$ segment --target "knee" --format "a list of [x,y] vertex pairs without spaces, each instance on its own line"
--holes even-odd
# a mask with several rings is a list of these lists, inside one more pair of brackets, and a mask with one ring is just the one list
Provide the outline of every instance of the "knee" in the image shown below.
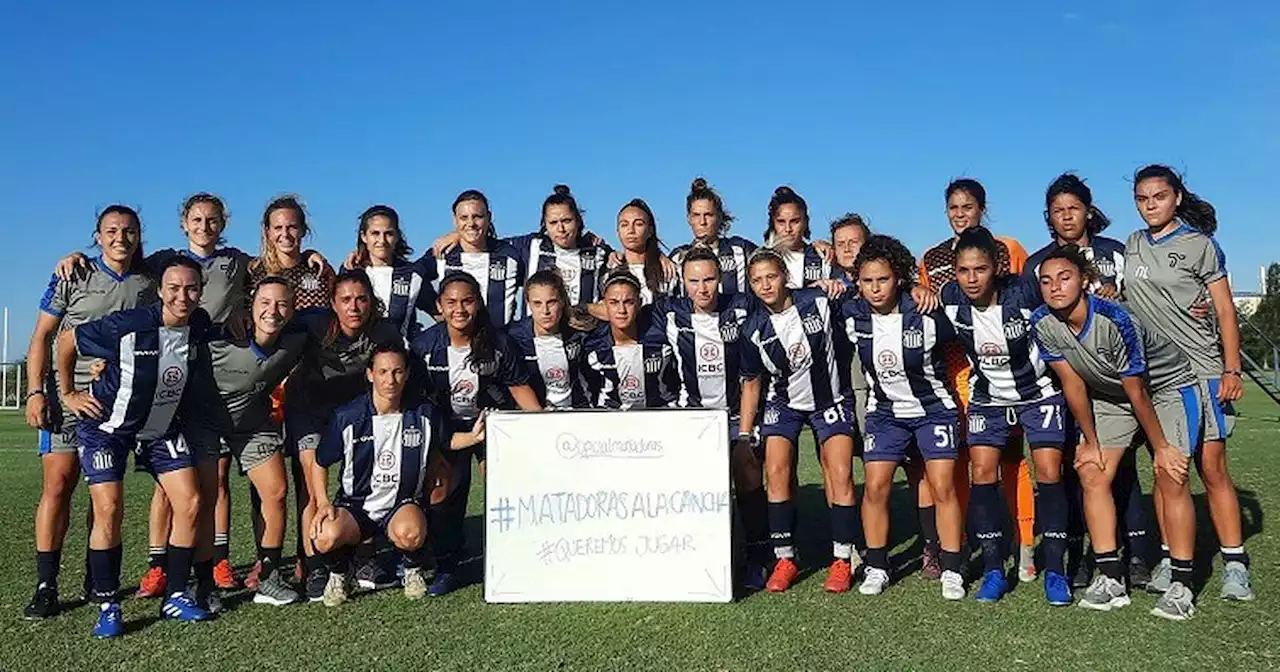
[[412,551],[421,548],[424,541],[425,534],[420,524],[409,523],[397,525],[390,531],[390,537],[392,542],[397,549],[401,551]]
[[193,492],[188,496],[176,498],[170,502],[173,518],[181,521],[194,522],[200,513],[202,504],[204,500],[198,492]]
[[874,480],[868,479],[864,485],[864,501],[877,505],[881,505],[887,502],[889,498],[891,490],[891,483],[887,481],[879,479]]
[[984,461],[975,461],[971,463],[972,475],[972,480],[974,484],[991,484],[996,483],[998,476],[998,461]]
[[42,499],[56,501],[61,503],[69,501],[74,491],[77,481],[75,473],[61,472],[47,475],[44,481],[41,495]]
[[322,526],[318,533],[312,541],[316,552],[321,554],[328,553],[334,550],[337,538],[337,525],[331,524]]
[[792,470],[789,460],[771,460],[766,462],[764,470],[771,485],[778,485],[785,482],[789,483],[792,477]]
[[952,484],[948,482],[939,484],[935,484],[933,488],[933,498],[935,506],[946,506],[956,502],[955,489]]

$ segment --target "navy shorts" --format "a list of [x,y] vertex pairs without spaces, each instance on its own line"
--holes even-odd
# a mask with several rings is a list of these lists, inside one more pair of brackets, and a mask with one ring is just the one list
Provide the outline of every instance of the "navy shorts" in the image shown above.
[[357,503],[341,500],[335,502],[334,506],[345,510],[351,515],[358,525],[362,541],[381,536],[385,537],[387,526],[397,512],[403,507],[411,504],[416,505],[425,512],[426,508],[416,497],[396,502],[386,514],[376,519],[372,518],[364,508]]
[[843,435],[851,438],[854,436],[848,403],[841,402],[826,408],[812,411],[801,411],[793,409],[783,404],[767,403],[764,411],[760,428],[761,439],[776,436],[786,438],[794,445],[798,445],[799,437],[803,427],[807,425],[812,428],[819,446],[834,436]]
[[902,462],[912,444],[917,446],[924,461],[939,459],[957,459],[958,414],[954,411],[915,418],[897,418],[885,413],[869,413],[866,420],[866,433],[863,443],[863,461],[885,461]]
[[83,443],[80,454],[81,467],[86,480],[90,485],[123,481],[127,469],[128,455],[133,452],[137,470],[149,473],[154,477],[180,469],[194,467],[196,460],[181,434],[175,433],[156,439],[139,441],[134,438],[105,433],[94,428],[90,429],[82,426],[79,433]]
[[1065,441],[1064,402],[1062,395],[1058,394],[1040,401],[1007,407],[970,405],[967,417],[967,445],[972,446],[988,446],[1003,449],[1019,427],[1032,449],[1045,448],[1061,449]]
[[316,450],[324,433],[327,429],[327,420],[307,414],[302,413],[296,412],[286,414],[285,427],[284,453],[288,456],[297,456],[301,451]]

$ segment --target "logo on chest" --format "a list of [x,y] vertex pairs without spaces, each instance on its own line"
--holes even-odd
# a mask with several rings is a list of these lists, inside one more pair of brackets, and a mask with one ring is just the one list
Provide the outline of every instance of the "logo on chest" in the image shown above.
[[489,266],[489,276],[491,280],[501,282],[506,280],[507,276],[507,266],[505,262],[501,261],[492,261]]
[[732,273],[737,271],[737,258],[731,254],[729,255],[724,255],[719,257],[719,265],[722,273]]
[[564,343],[564,349],[567,360],[574,360],[578,359],[581,353],[581,343],[573,339],[573,341],[568,341]]
[[736,323],[724,323],[720,325],[720,332],[722,340],[727,343],[736,341],[740,334],[740,326]]
[[581,268],[583,272],[591,272],[596,270],[597,266],[597,259],[595,251],[585,252],[580,254],[579,261]]
[[924,343],[924,335],[922,331],[917,329],[908,329],[903,332],[903,347],[911,349],[918,349],[923,347]]
[[713,343],[704,343],[699,349],[699,357],[705,361],[717,361],[720,357],[720,347]]
[[1116,265],[1112,260],[1106,259],[1095,259],[1094,262],[1095,267],[1100,275],[1104,278],[1114,278],[1116,275]]
[[1174,252],[1168,252],[1167,257],[1170,268],[1176,268],[1180,262],[1185,261],[1187,257],[1185,254]]
[[396,456],[394,451],[390,449],[380,450],[377,456],[377,464],[379,469],[386,470],[392,469],[396,463]]
[[820,315],[812,314],[802,318],[802,324],[806,334],[816,334],[822,332],[824,325],[823,321]]
[[407,279],[399,278],[394,280],[393,281],[391,291],[392,295],[403,296],[408,296],[411,291],[411,283]]
[[1027,332],[1027,323],[1025,319],[1019,318],[1014,318],[1004,323],[1003,328],[1006,339],[1010,341],[1015,341],[1024,337]]
[[822,269],[820,265],[806,265],[804,268],[804,276],[806,281],[814,281],[822,279]]
[[408,448],[417,448],[421,446],[423,441],[423,433],[419,428],[413,427],[403,429],[401,440],[403,447]]
[[808,363],[810,355],[808,348],[802,343],[797,343],[792,345],[788,349],[788,360],[793,370],[804,368]]
[[318,291],[321,287],[321,283],[319,277],[313,274],[308,274],[302,276],[299,280],[299,288],[304,291]]
[[663,361],[661,355],[656,355],[654,356],[646,357],[644,361],[644,369],[647,374],[658,374],[661,370]]

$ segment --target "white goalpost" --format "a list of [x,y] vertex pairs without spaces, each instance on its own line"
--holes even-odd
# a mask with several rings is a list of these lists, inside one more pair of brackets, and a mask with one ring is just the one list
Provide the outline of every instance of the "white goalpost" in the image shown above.
[[7,306],[3,310],[3,340],[0,349],[0,409],[17,410],[22,402],[22,388],[23,384],[21,372],[22,368],[21,362],[11,362],[9,356],[9,310]]

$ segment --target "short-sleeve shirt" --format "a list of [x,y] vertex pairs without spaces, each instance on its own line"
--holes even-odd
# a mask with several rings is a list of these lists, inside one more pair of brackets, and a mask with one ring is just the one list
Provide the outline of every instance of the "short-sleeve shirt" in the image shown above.
[[[717,239],[714,250],[718,256],[721,275],[720,292],[724,294],[746,293],[750,290],[747,275],[747,263],[750,256],[758,247],[752,242],[739,236],[725,236]],[[682,272],[682,265],[685,257],[698,243],[694,242],[678,246],[672,251],[670,258],[677,266],[678,272]],[[676,293],[683,294],[683,283],[677,283]]]
[[271,418],[271,394],[303,357],[311,340],[306,332],[299,330],[280,334],[270,350],[264,350],[253,339],[252,332],[244,342],[226,338],[213,340],[199,349],[193,368],[191,387],[183,402],[182,417],[184,425],[193,425],[205,428],[224,436],[236,435],[277,429]]
[[251,285],[249,266],[253,259],[248,255],[235,247],[217,248],[209,257],[203,257],[187,249],[167,249],[156,252],[148,257],[147,264],[157,278],[160,271],[174,255],[186,256],[201,265],[203,278],[203,288],[200,305],[207,311],[214,323],[223,323],[233,315],[246,309],[251,295]]
[[299,311],[314,308],[330,308],[333,298],[335,277],[332,272],[321,273],[314,270],[306,260],[307,252],[301,262],[292,267],[279,269],[276,273],[270,273],[260,257],[251,264],[251,280],[253,287],[268,275],[275,275],[286,280],[295,293],[295,309]]
[[[1095,292],[1103,285],[1109,284],[1122,291],[1124,287],[1125,277],[1125,244],[1111,238],[1100,236],[1092,236],[1089,241],[1090,245],[1079,248],[1087,260],[1092,262],[1098,274],[1098,281],[1087,289]],[[1062,246],[1055,240],[1029,256],[1022,274],[1034,282],[1038,282],[1039,269],[1045,258]]]

